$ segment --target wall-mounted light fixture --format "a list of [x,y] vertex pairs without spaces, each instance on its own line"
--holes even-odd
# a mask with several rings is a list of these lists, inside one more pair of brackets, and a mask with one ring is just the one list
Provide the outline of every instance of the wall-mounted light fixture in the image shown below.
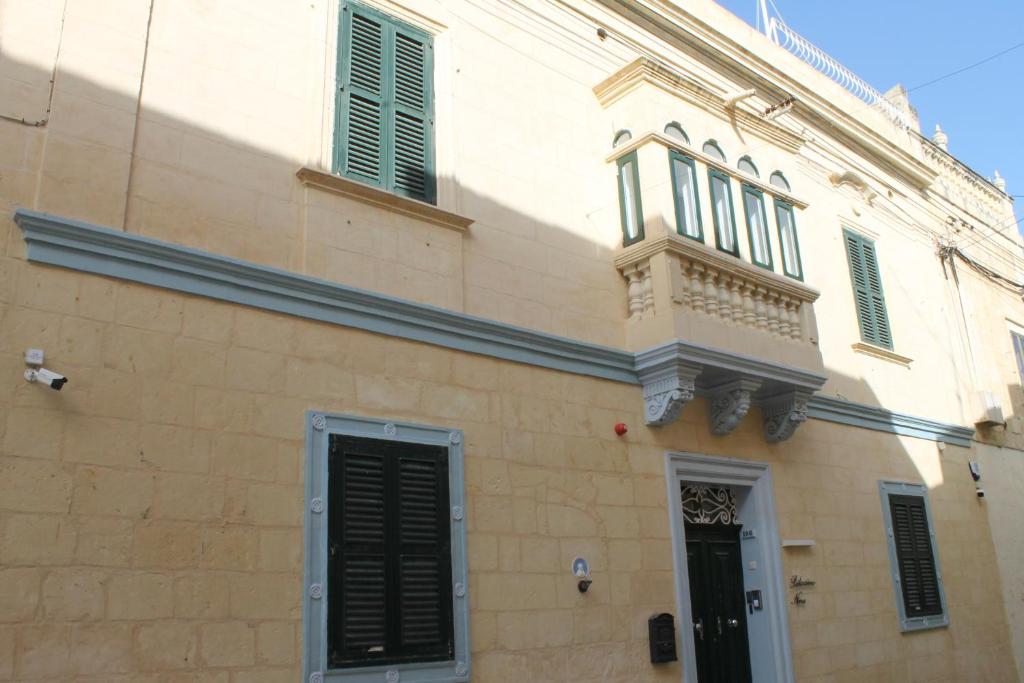
[[573,560],[571,569],[573,574],[578,580],[577,586],[580,593],[586,593],[593,581],[590,578],[589,566],[586,560],[581,557],[577,557]]

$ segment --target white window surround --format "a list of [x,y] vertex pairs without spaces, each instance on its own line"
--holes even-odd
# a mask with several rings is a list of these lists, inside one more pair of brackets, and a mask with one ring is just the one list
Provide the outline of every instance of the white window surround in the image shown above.
[[[739,513],[746,529],[754,530],[754,538],[741,541],[745,587],[762,589],[763,610],[748,616],[748,634],[751,650],[751,665],[754,683],[792,683],[794,678],[781,550],[770,465],[766,463],[680,452],[666,452],[665,459],[676,590],[676,615],[680,644],[683,681],[697,681],[697,673],[685,536],[680,489],[682,482],[729,486],[740,492]],[[749,571],[750,561],[756,562],[757,572]]]
[[[426,17],[393,0],[356,0],[362,4],[392,16],[431,34],[434,40],[434,170],[436,178],[436,207],[460,215],[456,178],[454,133],[456,128],[453,97],[454,69],[453,45],[448,27],[452,22],[446,11],[442,17]],[[345,0],[327,0],[316,14],[314,32],[324,37],[322,41],[312,41],[309,50],[309,63],[318,67],[309,69],[310,86],[309,136],[304,167],[327,173],[331,173],[335,119],[335,95],[340,8]]]
[[[463,450],[463,432],[459,430],[349,415],[326,414],[310,411],[306,418],[305,506],[304,519],[305,542],[303,600],[303,683],[378,683],[400,679],[403,683],[464,683],[470,679],[469,621]],[[327,654],[326,630],[328,597],[327,566],[327,523],[330,506],[327,483],[329,436],[336,434],[447,447],[449,455],[449,500],[451,507],[452,589],[455,653],[453,661],[393,664],[331,670],[326,670]]]

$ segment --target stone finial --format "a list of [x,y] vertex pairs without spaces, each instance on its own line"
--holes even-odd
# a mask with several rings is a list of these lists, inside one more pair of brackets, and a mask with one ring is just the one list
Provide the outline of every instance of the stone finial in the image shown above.
[[1005,193],[1006,191],[1006,183],[1005,179],[1001,176],[998,170],[995,171],[993,182],[996,188]]
[[944,151],[948,151],[948,136],[941,128],[939,124],[936,124],[935,128],[935,132],[932,137],[932,141],[940,148]]

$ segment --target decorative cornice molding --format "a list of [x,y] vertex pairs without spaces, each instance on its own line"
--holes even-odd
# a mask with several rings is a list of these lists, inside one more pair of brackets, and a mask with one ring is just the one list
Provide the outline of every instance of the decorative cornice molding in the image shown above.
[[[823,385],[825,377],[797,369],[677,340],[636,354],[547,334],[208,253],[57,216],[21,209],[14,215],[28,245],[28,260],[216,299],[464,351],[567,372],[632,384],[653,383],[659,367],[672,369],[677,387],[668,390],[662,420],[702,390],[697,378],[717,378],[716,385],[734,375],[761,379],[763,396],[754,398],[763,407],[785,390],[811,394]],[[814,396],[808,400],[807,415],[812,418],[968,447],[972,443],[973,429],[829,397]]]
[[21,209],[14,214],[27,242],[29,260],[170,289],[307,318],[529,364],[622,382],[637,383],[633,353],[539,332],[355,288],[105,228],[69,219]]
[[474,221],[468,218],[441,209],[431,204],[405,197],[314,168],[303,167],[295,174],[303,185],[335,194],[396,213],[417,219],[459,232],[465,232]]
[[970,447],[974,433],[973,428],[933,420],[821,395],[815,395],[809,399],[807,411],[809,417],[873,430],[915,437],[965,447]]
[[[647,4],[632,0],[596,0],[602,5],[631,21],[655,33],[662,33],[676,46],[687,51],[695,51],[725,73],[733,74],[742,81],[738,86],[743,87],[748,83],[777,99],[797,97],[790,116],[804,118],[866,158],[872,159],[888,171],[903,178],[916,189],[925,190],[935,181],[937,174],[931,167],[888,137],[874,130],[871,123],[853,114],[865,107],[849,108],[832,101],[829,94],[794,75],[795,69],[781,69],[771,61],[701,20],[681,4],[670,0],[653,0]],[[799,69],[804,76],[824,79],[821,84],[849,97],[852,106],[859,100],[809,66],[801,63]],[[798,59],[780,48],[784,54],[781,60]]]
[[728,107],[725,98],[712,92],[692,79],[646,57],[640,57],[592,88],[601,106],[607,107],[626,96],[644,84],[649,84],[712,113],[726,121],[735,122],[739,127],[764,139],[775,143],[789,152],[797,152],[805,142],[802,137],[771,121],[734,107]]

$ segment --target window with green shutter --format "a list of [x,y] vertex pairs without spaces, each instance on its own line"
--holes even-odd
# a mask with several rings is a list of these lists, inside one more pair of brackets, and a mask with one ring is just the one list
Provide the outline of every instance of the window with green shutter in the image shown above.
[[884,481],[879,483],[888,542],[890,561],[901,626],[904,631],[948,625],[944,593],[925,487],[918,484]]
[[892,350],[893,344],[882,287],[874,243],[866,238],[845,229],[843,233],[845,247],[848,259],[859,324],[863,341]]
[[463,435],[459,430],[356,416],[309,413],[307,422],[304,618],[304,680],[361,683],[383,680],[386,670],[408,680],[464,683],[470,679],[469,624],[466,548]]
[[328,471],[330,514],[328,525],[328,665],[333,668],[416,661],[445,661],[454,658],[447,451],[445,447],[331,435]]
[[333,172],[401,195],[432,203],[435,199],[433,120],[433,38],[425,32],[360,4],[348,2],[342,6],[339,35]]

